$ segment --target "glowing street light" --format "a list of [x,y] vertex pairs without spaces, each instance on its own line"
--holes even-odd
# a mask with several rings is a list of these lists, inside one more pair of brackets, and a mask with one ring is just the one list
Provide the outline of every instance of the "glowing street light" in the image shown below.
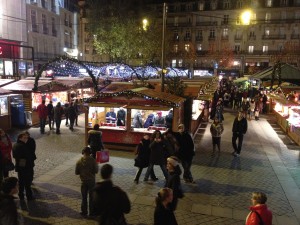
[[241,14],[241,21],[243,25],[250,25],[251,19],[252,14],[250,10],[249,12],[248,10],[244,12]]
[[148,20],[147,19],[143,19],[142,24],[143,22],[143,30],[146,31],[147,31],[148,24]]

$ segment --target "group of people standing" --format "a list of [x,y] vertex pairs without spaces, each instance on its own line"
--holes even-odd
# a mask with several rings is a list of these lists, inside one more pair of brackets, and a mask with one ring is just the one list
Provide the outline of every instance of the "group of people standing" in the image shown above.
[[57,106],[53,106],[53,102],[51,101],[46,105],[46,101],[42,99],[42,103],[38,105],[37,110],[40,122],[40,133],[43,134],[45,133],[45,127],[48,119],[49,128],[50,130],[54,130],[56,126],[56,134],[60,134],[60,131],[61,121],[64,115],[66,120],[65,126],[66,124],[72,132],[74,129],[74,125],[78,126],[78,121],[79,109],[78,100],[76,99],[75,101],[70,103],[66,103],[63,107],[59,101],[56,105]]

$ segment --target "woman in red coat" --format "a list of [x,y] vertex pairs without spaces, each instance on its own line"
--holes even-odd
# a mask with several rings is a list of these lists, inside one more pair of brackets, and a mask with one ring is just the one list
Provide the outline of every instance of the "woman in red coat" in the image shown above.
[[12,145],[11,141],[9,137],[4,131],[5,130],[0,129],[0,148],[1,160],[1,164],[3,176],[4,178],[8,177],[9,171],[5,169],[5,165],[10,162],[12,162],[12,156],[11,158],[12,149]]
[[262,224],[261,221],[263,221],[263,224],[266,225],[272,225],[272,212],[268,209],[266,204],[267,198],[265,194],[260,192],[254,192],[253,191],[251,200],[252,202],[252,206],[250,207],[250,211],[251,210],[246,219],[246,225],[258,225]]

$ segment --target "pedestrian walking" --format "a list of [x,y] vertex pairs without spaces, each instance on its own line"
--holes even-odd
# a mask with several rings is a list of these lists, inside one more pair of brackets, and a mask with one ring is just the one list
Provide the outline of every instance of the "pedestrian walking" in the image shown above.
[[246,225],[262,225],[260,224],[267,225],[272,225],[272,213],[268,208],[266,204],[267,198],[266,194],[261,192],[254,192],[253,191],[251,200],[252,206],[250,207],[250,211],[246,218]]
[[171,203],[170,204],[170,209],[174,211],[176,210],[178,201],[178,198],[182,198],[183,197],[183,193],[180,180],[180,176],[182,172],[179,165],[179,160],[176,156],[172,156],[168,158],[167,159],[167,169],[169,174],[168,175],[168,180],[167,178],[165,187],[171,188],[173,192],[173,199]]
[[54,129],[54,108],[51,100],[47,106],[48,118],[49,128],[50,130]]
[[[239,157],[241,152],[244,134],[246,134],[248,125],[247,126],[247,121],[244,115],[243,111],[239,111],[238,114],[234,120],[232,130],[232,144],[234,151],[232,154],[237,157]],[[237,139],[238,141],[238,146],[237,143]]]
[[64,111],[62,107],[60,102],[58,102],[54,109],[54,118],[56,126],[56,134],[60,134],[60,128],[62,116],[64,113]]
[[153,135],[154,135],[153,140],[150,145],[150,158],[149,165],[146,172],[144,180],[145,181],[147,182],[151,172],[151,170],[153,170],[154,165],[159,165],[164,175],[166,180],[167,180],[168,174],[166,167],[166,147],[163,140],[163,136],[161,135],[160,131],[155,131]]
[[24,189],[25,189],[27,200],[34,200],[31,188],[32,174],[34,162],[34,156],[26,144],[28,140],[28,136],[26,133],[22,133],[18,135],[18,137],[17,141],[13,146],[13,158],[14,156],[16,162],[15,169],[18,174],[19,184],[19,196],[20,200],[24,200]]
[[75,103],[71,102],[69,107],[68,108],[68,113],[70,124],[69,128],[72,132],[74,130],[74,126],[75,120],[77,115],[76,110],[74,106],[74,104]]
[[174,214],[174,211],[170,209],[170,204],[173,200],[173,193],[172,189],[168,188],[162,188],[158,193],[157,197],[156,198],[156,205],[154,213],[154,225],[178,225],[176,218]]
[[80,106],[78,102],[78,99],[76,99],[74,103],[74,106],[76,113],[75,121],[75,125],[78,126],[78,117],[80,113]]
[[[75,174],[80,176],[81,182],[81,193],[82,197],[81,208],[81,212],[80,214],[85,217],[87,216],[89,212],[89,216],[95,216],[95,214],[92,202],[92,191],[95,186],[96,179],[94,175],[98,173],[98,165],[93,157],[91,157],[91,150],[89,147],[85,147],[82,151],[83,156],[77,161],[75,170]],[[89,202],[88,200],[89,197]],[[88,210],[89,207],[89,211]]]
[[90,146],[92,155],[95,160],[96,158],[96,152],[104,150],[104,146],[102,140],[102,133],[99,128],[99,124],[95,124],[93,128],[93,130],[88,131],[88,145]]
[[178,131],[175,135],[179,145],[178,155],[177,155],[180,160],[181,161],[184,172],[183,173],[183,178],[185,182],[190,183],[195,183],[191,172],[191,167],[193,158],[195,154],[195,149],[194,142],[191,136],[188,131],[186,131],[184,126],[185,125],[181,124],[178,127]]
[[45,100],[42,100],[42,103],[38,105],[37,109],[38,117],[39,115],[40,125],[40,133],[43,134],[45,133],[45,126],[48,114],[48,110],[45,104]]
[[64,110],[65,120],[65,126],[68,126],[69,124],[69,110],[68,112],[69,108],[69,102],[65,102],[63,109]]
[[[137,147],[135,152],[136,156],[134,166],[138,167],[138,169],[135,176],[134,181],[137,185],[139,183],[139,179],[142,172],[143,168],[147,168],[149,166],[150,156],[150,147],[149,149],[150,142],[150,138],[148,134],[145,134],[140,142]],[[153,168],[151,172],[150,170],[150,174],[151,180],[155,181],[159,179],[155,176],[155,174]]]
[[34,139],[34,138],[31,137],[29,132],[27,131],[24,133],[26,134],[28,139],[26,143],[27,146],[29,150],[31,155],[32,155],[33,165],[31,173],[30,173],[31,183],[32,185],[34,174],[34,168],[35,164],[34,162],[37,158],[35,153],[36,151],[36,143]]
[[126,225],[127,223],[124,214],[130,213],[131,207],[130,201],[126,193],[119,187],[113,184],[112,179],[113,168],[110,164],[106,164],[102,166],[100,171],[103,181],[95,184],[96,185],[93,191],[93,202],[96,215],[99,216],[99,225],[108,225],[115,224]]
[[10,137],[5,132],[3,129],[0,129],[0,160],[1,164],[0,169],[1,174],[0,177],[0,182],[1,184],[2,179],[8,177],[9,175],[9,171],[13,170],[14,168],[13,169],[12,154],[12,143]]
[[20,224],[18,220],[19,216],[17,211],[17,207],[15,202],[16,198],[13,196],[18,193],[18,179],[15,177],[8,177],[4,179],[4,180],[1,187],[0,198],[0,224],[3,225],[18,225]]
[[216,146],[218,149],[219,154],[221,149],[220,145],[221,141],[221,136],[224,130],[224,128],[222,122],[219,121],[218,117],[215,117],[213,122],[210,127],[210,132],[212,137],[213,151],[212,155],[214,155],[216,150]]

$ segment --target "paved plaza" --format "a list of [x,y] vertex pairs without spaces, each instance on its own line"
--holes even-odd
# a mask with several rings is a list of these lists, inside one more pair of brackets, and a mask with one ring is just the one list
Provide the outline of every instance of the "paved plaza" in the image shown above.
[[[179,225],[244,225],[250,202],[251,192],[259,190],[268,194],[268,206],[273,212],[273,225],[300,225],[300,147],[296,145],[282,133],[272,115],[262,115],[259,121],[248,121],[248,131],[244,139],[243,149],[239,158],[232,157],[231,130],[235,112],[226,111],[224,125],[225,130],[221,143],[221,153],[212,156],[212,144],[209,130],[210,122],[201,124],[195,137],[196,153],[192,167],[192,171],[196,184],[182,184],[186,196],[179,200],[178,207],[175,214]],[[36,200],[20,204],[25,225],[42,225],[46,224],[67,225],[96,224],[95,221],[82,218],[79,213],[81,200],[79,176],[75,176],[75,163],[81,156],[81,151],[84,146],[84,115],[80,115],[80,125],[72,132],[62,123],[61,135],[57,135],[47,127],[46,134],[39,134],[39,128],[29,128],[31,136],[35,138],[37,143],[37,155],[34,184],[33,188]],[[153,224],[154,200],[160,188],[164,186],[164,180],[163,175],[159,167],[155,167],[155,171],[159,179],[157,182],[135,184],[133,181],[136,170],[134,166],[133,152],[117,151],[112,150],[110,162],[115,167],[113,181],[127,192],[132,202],[131,212],[126,216],[128,223],[132,225],[144,225]],[[15,142],[18,131],[12,131],[11,134]],[[100,175],[97,175],[96,179],[100,181]],[[142,172],[141,181],[145,172]]]

